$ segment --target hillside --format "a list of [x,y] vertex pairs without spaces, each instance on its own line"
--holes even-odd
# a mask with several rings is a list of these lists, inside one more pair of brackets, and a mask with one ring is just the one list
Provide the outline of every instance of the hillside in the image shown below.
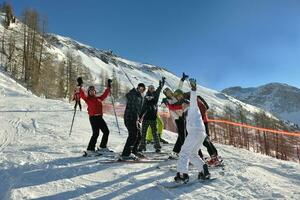
[[244,102],[261,108],[274,114],[280,118],[284,120],[292,122],[300,125],[300,89],[287,84],[276,83],[272,83],[264,85],[254,88],[249,88],[233,87],[225,89],[221,91]]
[[[156,180],[171,180],[175,172],[168,169],[175,165],[175,161],[147,164],[123,164],[119,163],[107,164],[99,163],[103,158],[99,157],[91,158],[81,158],[82,151],[86,148],[91,132],[87,114],[84,110],[77,113],[72,136],[68,136],[72,115],[70,104],[56,100],[49,100],[37,97],[27,92],[24,88],[0,72],[1,91],[0,96],[0,118],[2,127],[0,131],[0,186],[0,199],[82,199],[197,199],[201,198],[218,199],[300,199],[300,164],[292,162],[283,161],[247,151],[224,145],[216,145],[226,165],[224,169],[218,168],[209,170],[217,179],[206,184],[196,184],[189,187],[184,187],[176,189],[163,190],[156,186]],[[127,136],[126,127],[121,123],[121,135],[118,134],[114,120],[114,116],[104,115],[110,129],[109,147],[117,152],[121,152]],[[164,131],[164,137],[173,143],[176,136],[173,132]],[[163,146],[164,151],[169,151],[173,144]],[[191,165],[191,175],[197,173]]]
[[[101,92],[107,78],[112,77],[114,73],[120,85],[120,97],[117,101],[124,102],[124,95],[132,86],[131,81],[135,87],[139,82],[143,82],[147,85],[152,84],[157,87],[162,76],[166,77],[166,83],[165,87],[169,87],[174,90],[177,88],[180,78],[162,67],[149,64],[145,64],[128,60],[109,51],[100,50],[81,43],[69,38],[53,34],[45,34],[46,40],[42,40],[44,45],[42,49],[42,66],[36,70],[40,71],[40,76],[34,75],[28,80],[33,82],[23,83],[28,87],[32,87],[35,94],[49,98],[50,96],[69,98],[76,83],[76,75],[70,73],[70,70],[76,70],[86,74],[87,79],[84,86],[86,87],[90,84],[96,84]],[[3,48],[9,51],[11,44],[11,38],[13,38],[15,48],[11,55],[13,59],[8,59],[11,57],[1,53],[0,65],[8,70],[8,74],[12,75],[21,82],[25,79],[23,73],[23,41],[24,24],[20,21],[16,19],[16,23],[11,24],[7,30],[1,23],[0,31],[5,33],[4,39],[7,40]],[[249,119],[252,120],[254,113],[262,112],[262,110],[254,106],[247,104],[217,91],[207,88],[201,86],[201,80],[198,80],[199,93],[208,103],[214,116],[224,117],[224,107],[230,107],[236,111],[242,109],[246,111]],[[75,58],[81,62],[78,66],[68,65],[69,61]],[[183,90],[188,91],[189,89],[186,83]],[[276,119],[277,118],[268,113],[269,117]],[[33,63],[40,61],[32,60]],[[1,15],[0,20],[4,20]],[[40,87],[35,88],[36,84]],[[65,73],[69,73],[67,77]],[[73,56],[70,58],[70,53]]]

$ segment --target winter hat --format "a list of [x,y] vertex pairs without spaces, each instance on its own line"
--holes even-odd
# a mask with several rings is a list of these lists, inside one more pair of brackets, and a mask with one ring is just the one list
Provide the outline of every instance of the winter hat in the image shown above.
[[166,87],[163,91],[163,94],[166,96],[168,96],[168,92],[170,92],[170,93],[173,97],[173,92],[170,88]]
[[183,95],[183,91],[179,89],[178,89],[174,91],[174,94],[175,98],[176,98],[181,95]]

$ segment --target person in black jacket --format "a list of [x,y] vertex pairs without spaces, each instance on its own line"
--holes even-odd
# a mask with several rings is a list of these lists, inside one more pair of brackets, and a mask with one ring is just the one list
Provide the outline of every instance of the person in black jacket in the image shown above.
[[144,101],[143,105],[142,110],[139,116],[139,121],[143,120],[142,121],[142,131],[141,142],[139,146],[139,151],[146,151],[146,140],[147,130],[149,126],[151,127],[154,141],[154,147],[156,150],[156,152],[160,152],[161,150],[160,140],[158,135],[157,132],[157,126],[156,122],[157,116],[157,110],[158,112],[157,106],[161,90],[164,85],[165,81],[165,77],[164,76],[160,82],[159,81],[159,86],[156,91],[153,85],[149,85],[148,90],[146,96],[144,97]]
[[132,89],[126,94],[127,102],[124,115],[124,119],[125,125],[128,130],[128,137],[126,142],[122,153],[121,158],[125,160],[128,159],[136,159],[136,156],[139,156],[137,149],[140,141],[141,135],[139,131],[137,126],[138,118],[142,108],[143,97],[142,96],[145,90],[145,86],[143,83],[139,83],[137,88]]

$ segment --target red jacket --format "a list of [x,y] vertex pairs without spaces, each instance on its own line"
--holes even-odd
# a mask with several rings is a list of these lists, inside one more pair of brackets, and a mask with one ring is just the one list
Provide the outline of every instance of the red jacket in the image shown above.
[[206,123],[208,123],[208,120],[207,109],[202,101],[198,98],[197,97],[197,101],[198,107],[201,113],[203,122]]
[[[202,119],[204,123],[208,123],[208,120],[207,109],[203,103],[198,97],[197,100],[198,107],[201,113]],[[169,109],[169,110],[176,111],[176,110],[180,110],[182,109],[182,105],[167,104],[169,105],[167,105]]]
[[80,89],[80,98],[82,98],[86,103],[88,107],[87,109],[90,117],[92,116],[99,115],[103,115],[102,106],[102,101],[104,101],[110,93],[110,88],[106,88],[104,92],[101,96],[97,96],[93,97],[87,95],[85,91],[82,89]]
[[76,100],[74,101],[79,101],[80,99],[80,93],[81,92],[77,91],[77,89],[74,90],[73,101]]

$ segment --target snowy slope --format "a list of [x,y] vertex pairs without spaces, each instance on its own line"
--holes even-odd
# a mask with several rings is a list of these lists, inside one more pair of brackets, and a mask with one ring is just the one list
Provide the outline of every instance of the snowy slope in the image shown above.
[[[128,75],[134,86],[135,86],[140,82],[144,82],[147,86],[151,84],[157,86],[162,76],[165,76],[167,82],[165,87],[169,87],[174,90],[177,88],[180,78],[175,75],[164,68],[149,64],[146,64],[128,60],[119,56],[118,56],[111,52],[98,49],[81,43],[70,38],[61,36],[54,34],[47,34],[47,42],[45,43],[44,52],[52,55],[59,61],[65,60],[68,52],[72,52],[76,56],[80,57],[84,66],[88,67],[94,80],[95,85],[101,83],[100,75],[107,74],[111,77],[114,69],[120,80],[123,92],[124,93],[133,87],[125,75],[124,72]],[[234,111],[240,105],[245,109],[252,113],[261,111],[261,109],[251,105],[243,103],[238,100],[217,91],[209,89],[210,88],[201,87],[201,80],[197,80],[199,84],[198,89],[199,94],[204,97],[216,115],[223,115],[224,106],[230,105]],[[9,30],[4,30],[4,27],[0,23],[0,32],[6,31],[7,41],[10,34],[14,34],[16,39],[16,46],[15,57],[19,57],[23,54],[21,50],[23,46],[22,39],[23,36],[22,31],[24,25],[17,19],[16,23],[10,25]],[[188,84],[184,83],[184,92],[189,90]],[[0,65],[5,66],[5,59],[1,59],[0,60]],[[16,65],[22,66],[21,60]],[[3,20],[3,16],[0,14],[0,20]],[[182,71],[184,71],[184,66],[182,66]],[[1,55],[2,57],[5,58],[5,55]],[[164,95],[160,95],[161,99]]]
[[233,87],[225,89],[221,91],[246,103],[259,107],[268,111],[285,120],[288,120],[299,125],[300,125],[300,89],[286,84],[276,83],[268,83],[270,84],[263,85],[256,88],[249,88]]
[[[86,112],[79,112],[76,117],[73,132],[70,138],[68,134],[73,113],[69,110],[73,107],[65,102],[54,100],[47,100],[33,96],[12,80],[0,73],[1,92],[0,97],[0,119],[1,123],[0,136],[0,199],[91,199],[227,199],[300,199],[300,165],[296,163],[283,161],[227,146],[216,145],[226,165],[225,169],[211,169],[212,175],[218,178],[204,185],[198,184],[175,189],[163,190],[156,186],[156,180],[172,179],[175,172],[168,170],[169,167],[175,165],[175,161],[161,163],[143,164],[123,164],[119,163],[109,164],[96,163],[102,158],[81,158],[81,152],[85,149],[91,134],[91,130]],[[120,153],[126,140],[127,132],[120,118],[121,135],[118,134],[114,117],[109,115],[104,115],[110,129],[109,147]],[[176,134],[165,131],[163,136],[174,143]],[[172,144],[163,146],[163,150],[167,151],[172,148]],[[197,174],[192,166],[190,175]]]
[[[52,46],[53,51],[60,55],[66,54],[68,51],[72,51],[76,55],[81,57],[84,65],[90,69],[94,78],[96,83],[100,83],[99,76],[104,72],[111,76],[114,69],[121,81],[121,85],[131,89],[132,86],[125,74],[126,72],[135,87],[140,82],[146,83],[146,87],[151,84],[157,86],[162,76],[166,77],[166,83],[165,87],[168,87],[174,90],[177,89],[180,78],[175,75],[164,68],[153,65],[130,61],[112,53],[97,49],[81,43],[70,38],[61,36],[54,34],[47,34],[47,40]],[[201,80],[198,80],[198,93],[203,96],[215,113],[222,115],[225,106],[230,105],[234,110],[239,105],[252,113],[261,111],[261,109],[251,105],[243,103],[238,100],[217,91],[207,88],[201,86]],[[189,91],[189,87],[187,83],[185,83],[183,89],[185,91]],[[182,70],[184,72],[184,65]],[[163,95],[160,96],[162,99]]]

